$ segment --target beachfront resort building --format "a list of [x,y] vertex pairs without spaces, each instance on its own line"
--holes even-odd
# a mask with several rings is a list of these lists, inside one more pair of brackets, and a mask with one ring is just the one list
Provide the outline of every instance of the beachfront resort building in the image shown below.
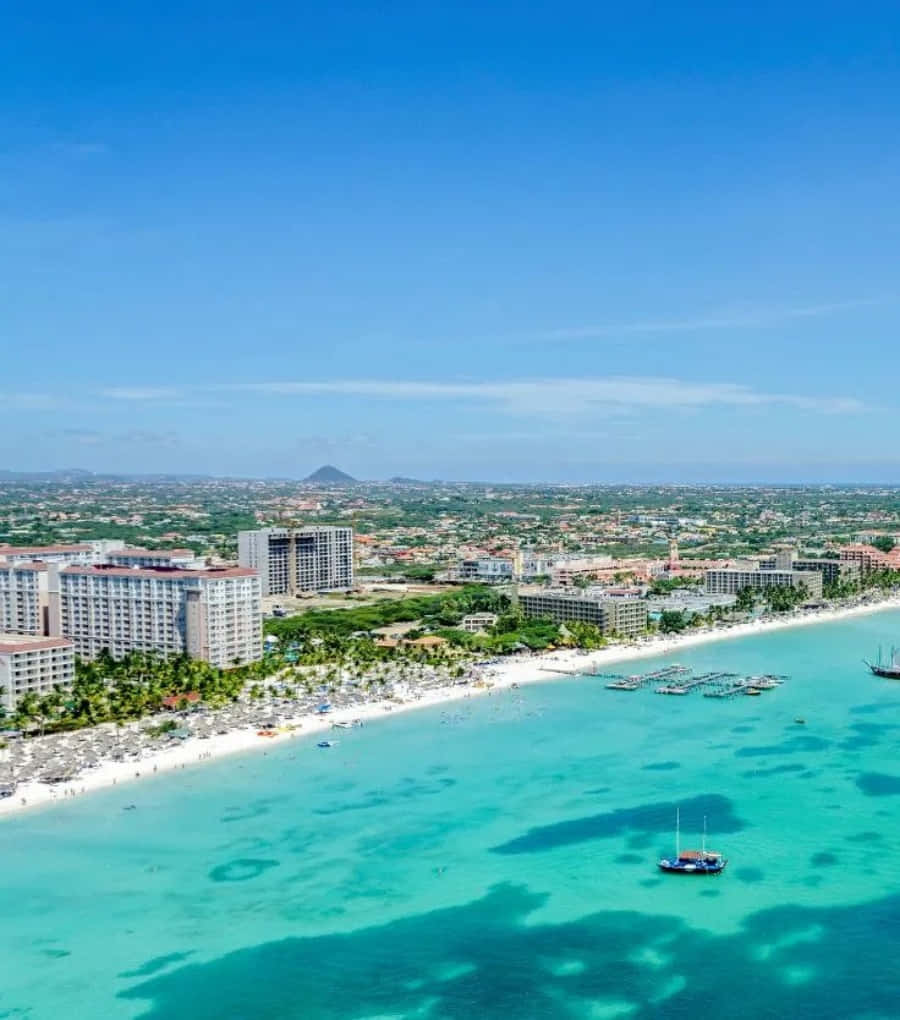
[[743,567],[739,566],[731,568],[708,570],[706,576],[705,593],[712,595],[729,594],[734,595],[746,588],[758,590],[775,587],[805,587],[810,600],[818,600],[822,598],[823,590],[823,576],[821,572],[786,569],[760,569],[754,565],[747,565]]
[[893,549],[888,552],[884,552],[876,547],[864,544],[851,544],[840,548],[840,560],[845,563],[856,563],[863,574],[878,570],[900,570],[900,548]]
[[0,633],[42,636],[48,632],[48,568],[47,563],[0,561]]
[[74,679],[74,651],[72,642],[62,638],[35,637],[26,635],[0,633],[0,707],[10,714],[15,711],[17,703],[22,696],[29,693],[42,696],[52,691],[57,685],[63,688],[69,687]]
[[520,589],[517,598],[518,606],[525,616],[546,618],[558,623],[573,621],[590,623],[596,626],[606,635],[616,634],[626,637],[636,637],[647,629],[647,604],[643,599],[628,597],[608,597],[597,594],[583,593],[569,589],[563,590],[541,589],[526,591]]
[[764,570],[784,569],[803,572],[816,572],[821,574],[823,584],[830,584],[838,582],[858,581],[861,574],[860,566],[858,562],[823,558],[807,559],[799,558],[791,559],[787,564],[780,562],[777,557],[759,560],[759,569]]
[[239,567],[192,570],[172,568],[132,568],[109,565],[63,567],[50,582],[50,632],[71,639],[77,655],[90,660],[106,648],[115,659],[133,651],[153,651],[165,657],[184,654],[224,668],[257,660],[262,657],[262,621],[259,577],[254,570]]
[[263,596],[278,595],[295,596],[299,594],[352,588],[354,582],[353,559],[353,531],[351,527],[328,526],[311,526],[298,528],[270,528],[238,532],[239,566],[259,571]]

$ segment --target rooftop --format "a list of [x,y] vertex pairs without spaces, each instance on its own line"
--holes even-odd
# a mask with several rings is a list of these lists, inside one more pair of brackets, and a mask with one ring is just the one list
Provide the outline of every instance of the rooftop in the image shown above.
[[177,549],[150,549],[139,547],[129,547],[111,551],[110,555],[114,557],[142,556],[147,557],[172,558],[193,558],[195,554],[193,550],[181,548]]
[[0,633],[0,654],[37,650],[59,647],[69,647],[73,644],[69,639],[61,637],[36,637],[32,635],[27,635]]
[[258,572],[254,569],[238,567],[211,567],[200,569],[194,569],[175,567],[133,567],[96,564],[95,565],[69,566],[60,571],[61,575],[115,576],[122,577],[140,577],[162,579],[178,579],[191,578],[218,579],[256,576]]
[[0,545],[0,558],[10,556],[32,555],[39,559],[41,554],[75,553],[92,552],[92,546],[88,544],[73,544],[69,545],[23,546]]

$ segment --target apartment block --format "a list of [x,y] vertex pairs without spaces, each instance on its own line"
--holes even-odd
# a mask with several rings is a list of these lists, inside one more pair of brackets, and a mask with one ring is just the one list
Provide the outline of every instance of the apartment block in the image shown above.
[[480,581],[490,583],[512,582],[514,575],[514,562],[513,558],[497,557],[483,557],[478,559],[465,559],[460,562],[458,570],[458,576],[460,580]]
[[0,633],[40,636],[48,634],[48,567],[46,563],[0,561]]
[[858,562],[819,558],[813,559],[792,559],[789,566],[783,567],[778,562],[776,557],[759,560],[759,569],[764,570],[785,569],[803,572],[816,572],[821,573],[824,584],[830,584],[839,581],[858,581],[861,574],[860,566]]
[[287,595],[353,588],[353,531],[350,527],[311,526],[300,528],[271,528],[238,532],[239,562],[241,566],[258,571],[263,595]]
[[547,618],[559,623],[574,621],[594,624],[606,635],[615,633],[627,637],[635,637],[647,629],[647,606],[644,600],[633,598],[607,598],[564,591],[542,590],[524,592],[520,590],[517,599],[519,608],[526,616]]
[[155,652],[165,657],[185,654],[224,668],[256,660],[262,657],[262,627],[259,577],[254,570],[239,568],[188,570],[173,568],[132,568],[109,565],[69,566],[58,572],[58,589],[50,591],[50,624],[54,631],[72,640],[77,655],[90,660],[106,648],[115,659],[135,650]]
[[736,594],[745,588],[750,588],[760,590],[771,587],[796,587],[805,586],[810,599],[821,599],[823,591],[823,577],[822,572],[794,570],[764,570],[749,566],[723,569],[707,570],[706,575],[706,594]]
[[900,548],[896,548],[886,553],[873,546],[862,544],[851,544],[840,549],[840,558],[843,563],[856,563],[863,574],[878,570],[900,570]]
[[70,686],[74,678],[74,651],[72,642],[62,638],[43,638],[17,634],[0,633],[0,706],[8,713],[14,712],[18,701],[24,694],[31,693],[41,696],[52,691],[55,685],[66,688]]

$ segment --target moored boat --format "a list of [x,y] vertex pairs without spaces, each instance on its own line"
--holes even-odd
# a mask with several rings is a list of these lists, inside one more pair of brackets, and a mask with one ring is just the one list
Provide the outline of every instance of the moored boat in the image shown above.
[[900,679],[900,664],[896,663],[888,666],[873,664],[866,662],[866,664],[874,675],[881,677],[893,679]]
[[680,850],[680,809],[676,809],[676,852],[674,857],[659,859],[658,866],[661,870],[671,873],[696,875],[701,874],[719,874],[726,868],[727,861],[720,852],[706,850],[706,820],[704,816],[704,830],[702,846],[701,850]]
[[882,664],[881,648],[879,647],[878,663],[873,663],[863,660],[866,665],[874,675],[885,678],[894,679],[900,679],[900,652],[894,648],[891,649],[891,656],[888,664]]

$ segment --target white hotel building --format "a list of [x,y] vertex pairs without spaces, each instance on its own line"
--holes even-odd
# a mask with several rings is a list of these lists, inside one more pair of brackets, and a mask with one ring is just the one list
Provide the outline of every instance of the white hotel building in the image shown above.
[[89,660],[106,648],[115,659],[135,650],[152,651],[164,657],[185,654],[224,668],[260,659],[262,655],[262,626],[259,577],[254,570],[239,568],[214,568],[195,570],[172,568],[132,568],[112,565],[68,566],[58,572],[58,589],[50,592],[50,633],[62,634],[73,642],[76,655]]
[[52,691],[56,684],[67,689],[74,679],[74,651],[72,642],[64,638],[48,638],[0,633],[0,707],[10,714],[15,711],[17,701],[25,694],[30,693],[41,696]]
[[238,532],[238,553],[240,566],[259,571],[262,596],[285,595],[352,588],[354,583],[353,564],[353,529],[348,527],[328,526],[312,526],[299,528],[270,528]]
[[13,562],[0,560],[0,633],[33,635],[38,636],[46,634],[48,626],[48,565],[41,562]]

